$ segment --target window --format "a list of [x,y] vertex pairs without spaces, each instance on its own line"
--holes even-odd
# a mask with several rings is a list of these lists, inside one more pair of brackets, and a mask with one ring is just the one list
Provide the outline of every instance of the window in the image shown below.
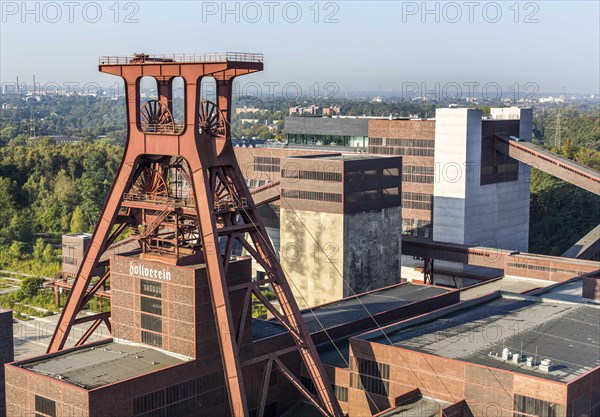
[[[355,360],[351,360],[350,379],[350,387],[362,389],[373,394],[384,396],[388,396],[389,390],[390,366],[386,364],[379,363],[371,360],[360,358],[355,358]],[[358,364],[358,369],[356,369],[356,364]]]
[[198,409],[217,406],[227,402],[227,394],[224,385],[224,379],[223,372],[218,372],[213,374],[207,375],[191,380],[186,381],[133,399],[133,415],[136,417],[170,417],[196,415]]
[[408,192],[402,192],[402,202],[403,208],[409,209],[424,210],[431,211],[433,203],[433,196],[429,194]]
[[162,318],[159,316],[150,315],[142,313],[141,316],[141,325],[142,329],[150,330],[158,333],[162,332]]
[[141,335],[142,343],[158,347],[162,347],[162,336],[159,334],[154,333],[142,330]]
[[161,289],[161,283],[142,279],[140,282],[140,292],[141,294],[160,298],[162,294]]
[[308,171],[302,170],[286,169],[282,169],[282,177],[285,178],[308,180],[323,182],[342,182],[342,174],[339,172]]
[[348,402],[348,389],[349,388],[336,385],[333,385],[335,395],[338,400],[342,402]]
[[513,416],[518,417],[534,415],[538,417],[558,417],[565,415],[564,405],[553,403],[530,397],[525,396],[518,394],[514,394],[514,411]]
[[143,296],[141,298],[141,311],[158,315],[162,315],[162,303],[160,299],[151,298]]
[[156,391],[138,398],[134,398],[133,403],[133,409],[134,415],[138,415],[164,406],[164,399],[163,390],[159,390],[161,391]]
[[196,387],[195,380],[192,380],[172,386],[166,389],[166,398],[167,404],[174,403],[193,396],[196,394]]
[[312,191],[294,190],[282,189],[281,194],[283,198],[298,199],[339,203],[343,202],[342,201],[342,194],[322,192]]
[[56,417],[56,404],[54,400],[51,400],[41,396],[35,395],[35,405],[36,417]]
[[261,172],[280,172],[280,158],[268,157],[254,157],[254,171]]

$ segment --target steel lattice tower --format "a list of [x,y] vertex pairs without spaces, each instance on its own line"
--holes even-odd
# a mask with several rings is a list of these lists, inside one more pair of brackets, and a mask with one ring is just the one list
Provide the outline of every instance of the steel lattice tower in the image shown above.
[[[71,290],[47,352],[56,352],[63,349],[73,325],[84,322],[93,323],[77,345],[82,345],[103,321],[110,327],[109,314],[105,313],[83,319],[77,318],[84,305],[107,283],[111,272],[106,271],[96,281],[92,280],[100,267],[109,266],[100,258],[127,227],[133,227],[143,256],[180,266],[199,260],[206,264],[210,290],[232,415],[239,417],[248,415],[239,351],[247,312],[252,295],[256,296],[277,319],[295,342],[295,348],[282,352],[270,352],[266,367],[268,371],[274,366],[325,416],[343,416],[340,408],[272,246],[236,160],[230,138],[230,124],[233,81],[235,77],[263,70],[262,54],[223,53],[219,54],[152,56],[139,54],[129,57],[101,57],[99,71],[124,78],[127,103],[128,136],[121,165],[107,197],[84,260],[72,285]],[[265,278],[237,288],[228,287],[226,276],[235,240],[266,270]],[[313,395],[294,373],[281,362],[278,355],[298,351],[317,393]],[[184,123],[176,123],[173,116],[173,81],[177,76],[184,80],[185,102]],[[140,96],[140,79],[147,76],[155,78],[158,88],[158,100],[143,102]],[[245,306],[238,321],[232,313],[229,295],[230,291],[244,291]],[[216,80],[216,103],[201,99],[201,81],[206,76]],[[263,296],[258,286],[271,284],[279,304],[279,309]],[[262,417],[266,399],[264,394],[258,412]]]

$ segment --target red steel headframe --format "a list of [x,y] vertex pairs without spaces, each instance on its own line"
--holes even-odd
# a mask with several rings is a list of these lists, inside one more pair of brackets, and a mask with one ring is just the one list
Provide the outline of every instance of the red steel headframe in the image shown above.
[[[275,352],[266,359],[268,372],[273,365],[324,415],[337,417],[343,415],[272,246],[236,160],[230,138],[231,105],[233,81],[235,77],[263,70],[262,55],[229,53],[228,54],[178,55],[156,57],[140,54],[129,57],[105,57],[100,59],[100,71],[124,78],[127,103],[128,137],[121,165],[107,197],[84,260],[75,279],[47,352],[56,352],[63,349],[74,324],[93,321],[90,329],[95,329],[103,321],[108,324],[107,313],[80,320],[77,315],[109,277],[108,271],[92,286],[92,278],[100,263],[101,256],[131,222],[123,220],[124,197],[140,184],[161,199],[164,186],[153,178],[166,168],[157,161],[179,158],[187,161],[188,170],[185,176],[193,195],[191,208],[201,245],[193,250],[201,251],[206,267],[232,414],[236,417],[248,416],[248,412],[239,351],[247,309],[243,310],[242,317],[237,323],[233,317],[229,297],[229,291],[244,289],[246,308],[253,293],[278,320],[295,341],[295,346],[318,394],[314,396],[283,363]],[[237,240],[266,271],[264,279],[250,283],[242,288],[228,288],[226,276],[233,244]],[[184,125],[176,125],[172,119],[172,82],[175,77],[183,77],[185,93]],[[175,203],[166,201],[163,209],[139,227],[140,246],[144,247],[150,236],[157,233]],[[151,76],[157,81],[159,98],[144,105],[140,103],[140,78]],[[216,80],[217,104],[201,100],[201,80],[208,75]],[[261,294],[259,285],[271,284],[279,303],[278,309]],[[263,392],[257,415],[263,416],[266,396]],[[77,344],[82,345],[92,332],[88,331]],[[180,256],[177,246],[175,256]],[[222,251],[221,242],[226,242]]]

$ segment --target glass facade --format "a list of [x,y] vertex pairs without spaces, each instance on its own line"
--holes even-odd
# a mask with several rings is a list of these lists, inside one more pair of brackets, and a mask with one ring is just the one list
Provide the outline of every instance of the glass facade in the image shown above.
[[361,147],[367,147],[369,144],[369,140],[368,136],[353,136],[331,135],[303,134],[297,134],[287,133],[287,140],[289,144],[315,145],[334,146]]

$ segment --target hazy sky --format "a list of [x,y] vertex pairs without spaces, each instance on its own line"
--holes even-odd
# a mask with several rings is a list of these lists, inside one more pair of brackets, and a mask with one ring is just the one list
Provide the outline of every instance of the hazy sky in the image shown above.
[[236,51],[264,53],[265,71],[243,80],[263,85],[270,82],[283,84],[273,87],[276,94],[287,83],[295,82],[306,88],[317,83],[321,90],[329,81],[342,92],[349,90],[401,90],[409,84],[426,89],[458,84],[467,89],[467,83],[496,83],[504,90],[527,90],[599,93],[600,10],[598,1],[473,2],[361,2],[357,1],[313,2],[264,1],[250,2],[143,1],[139,2],[28,2],[25,11],[21,1],[2,1],[0,78],[3,83],[14,82],[17,76],[29,83],[34,72],[39,83],[94,82],[110,85],[115,79],[97,72],[98,55],[126,55],[134,52],[161,53]]

